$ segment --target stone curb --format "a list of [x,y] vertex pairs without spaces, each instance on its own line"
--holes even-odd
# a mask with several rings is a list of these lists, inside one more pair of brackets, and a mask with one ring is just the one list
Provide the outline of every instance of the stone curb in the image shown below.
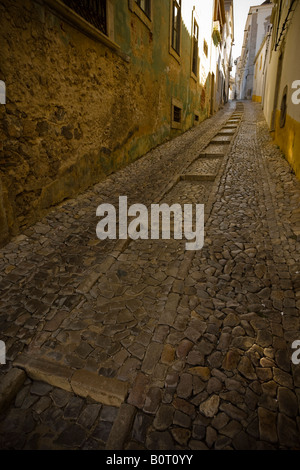
[[83,369],[79,370],[73,370],[68,367],[47,359],[30,357],[24,353],[15,360],[14,365],[24,370],[31,379],[41,381],[62,389],[73,393],[84,398],[88,397],[104,405],[119,407],[125,401],[128,391],[128,383],[114,378],[108,378]]
[[26,375],[24,371],[18,368],[12,368],[4,377],[0,384],[0,412],[4,410],[10,404],[17,394],[23,385],[26,379]]
[[212,182],[215,180],[216,176],[217,175],[211,174],[197,174],[187,173],[183,175],[180,175],[180,181],[207,181]]
[[120,406],[120,408],[117,416],[112,427],[108,440],[106,444],[106,450],[122,450],[125,442],[129,434],[133,424],[137,409],[132,405],[125,403]]

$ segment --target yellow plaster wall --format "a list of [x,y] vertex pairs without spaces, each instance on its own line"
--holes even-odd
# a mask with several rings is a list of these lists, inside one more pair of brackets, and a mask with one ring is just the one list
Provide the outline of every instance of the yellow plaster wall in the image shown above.
[[284,127],[280,128],[279,124],[280,116],[280,111],[277,110],[276,119],[276,127],[274,139],[275,143],[279,146],[295,172],[296,176],[300,179],[300,122],[294,119],[288,115],[286,117],[286,122]]
[[252,101],[259,103],[263,102],[262,101],[262,97],[261,96],[253,95],[252,97]]

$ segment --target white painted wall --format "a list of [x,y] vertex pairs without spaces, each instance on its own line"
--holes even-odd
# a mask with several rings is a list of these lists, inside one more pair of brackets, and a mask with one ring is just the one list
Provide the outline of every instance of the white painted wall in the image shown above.
[[[228,67],[231,57],[231,53],[233,34],[233,18],[228,17],[223,27],[223,39],[222,44],[217,47],[214,44],[212,39],[213,25],[214,0],[206,0],[201,2],[194,0],[185,0],[182,4],[182,20],[185,26],[192,36],[193,30],[193,15],[195,17],[199,27],[199,57],[200,61],[199,68],[199,83],[204,86],[208,77],[213,73],[215,77],[215,112],[218,108],[222,98],[222,89],[220,85],[220,81],[218,76],[220,72],[227,87],[229,84]],[[203,49],[204,39],[208,46],[208,55],[206,56]],[[224,68],[221,61],[224,60]],[[226,42],[226,47],[223,46]]]
[[[240,65],[240,93],[238,97],[240,99],[251,98],[253,91],[254,69],[254,59],[258,52],[268,30],[267,25],[271,16],[273,4],[269,4],[265,5],[252,6],[249,10],[249,12],[245,26],[245,33]],[[256,36],[252,34],[255,22],[257,25],[257,29]],[[249,90],[253,90],[251,94],[249,94]]]

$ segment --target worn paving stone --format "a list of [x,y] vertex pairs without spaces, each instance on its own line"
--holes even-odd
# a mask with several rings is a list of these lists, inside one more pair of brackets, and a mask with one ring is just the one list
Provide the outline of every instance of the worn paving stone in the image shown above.
[[30,393],[34,394],[35,395],[42,396],[46,395],[51,391],[53,387],[51,385],[41,382],[33,382],[32,387],[31,385]]
[[277,368],[273,368],[273,375],[274,381],[278,383],[278,384],[292,389],[293,387],[293,380],[290,374],[287,373]]
[[200,405],[200,412],[204,414],[205,416],[210,418],[214,417],[217,413],[219,408],[220,400],[219,396],[215,395],[212,395],[212,396]]
[[173,421],[173,416],[175,411],[173,407],[169,405],[166,405],[162,404],[159,409],[155,417],[153,424],[154,428],[160,431],[167,430],[172,423]]
[[144,413],[138,412],[136,415],[133,425],[132,430],[132,438],[137,441],[141,443],[144,443],[146,439],[147,435],[148,428],[152,425],[153,418],[148,415]]
[[77,419],[83,406],[83,401],[81,398],[77,397],[72,397],[68,403],[64,411],[64,417],[67,419]]
[[283,387],[279,387],[278,390],[278,399],[279,411],[286,415],[290,417],[296,417],[298,414],[299,407],[298,402],[297,395],[296,397],[295,393],[288,389]]
[[[95,422],[99,415],[101,409],[101,405],[99,404],[89,404],[83,409],[77,421],[82,427],[87,428],[91,428]],[[103,414],[102,417],[103,419]]]
[[128,403],[135,406],[139,408],[143,408],[146,398],[146,394],[147,388],[149,384],[149,379],[145,374],[139,373],[135,381],[132,389],[129,394],[129,396],[127,400]]
[[156,387],[151,387],[153,388],[150,388],[145,400],[145,404],[143,409],[145,413],[156,414],[157,411],[162,399],[162,393],[160,388]]
[[223,369],[228,370],[232,370],[236,369],[240,360],[240,355],[239,351],[234,349],[235,350],[230,350],[227,352],[222,365]]
[[71,393],[64,390],[55,388],[50,394],[51,397],[56,406],[63,408],[70,400],[72,396],[72,394]]
[[75,424],[69,427],[62,432],[58,438],[56,442],[59,444],[72,448],[80,448],[84,441],[86,436],[85,433],[84,429],[79,426]]
[[235,419],[239,421],[241,421],[247,417],[247,415],[244,411],[239,408],[238,408],[230,403],[221,403],[220,408],[220,410],[225,412],[230,418]]
[[154,431],[155,432],[150,432],[147,437],[146,444],[146,448],[150,450],[169,451],[175,450],[176,448],[175,444],[170,434],[166,431],[162,432]]
[[[24,371],[17,368],[12,368],[1,378],[0,387],[0,411],[3,411],[13,401],[15,397],[18,393],[22,387],[25,381],[26,377]],[[20,406],[23,406],[23,399],[21,404],[20,402]]]
[[193,388],[193,378],[191,374],[186,373],[181,375],[179,383],[176,391],[178,396],[178,397],[187,399],[191,396]]
[[276,421],[277,417],[275,413],[264,408],[259,408],[258,410],[259,422],[259,426],[260,438],[264,441],[266,441],[272,443],[276,443],[278,440]]
[[111,450],[116,450],[123,449],[126,441],[128,441],[128,434],[130,434],[136,413],[136,408],[133,406],[126,403],[123,403],[120,408],[117,416],[112,426],[108,439],[106,443],[106,449]]
[[179,410],[175,410],[175,412],[173,418],[173,424],[179,426],[183,428],[190,428],[192,422],[191,417]]
[[172,403],[175,409],[181,411],[187,415],[191,416],[193,419],[195,415],[195,408],[188,400],[184,400],[178,397],[175,397]]
[[42,396],[39,400],[33,407],[32,409],[38,414],[42,413],[44,411],[48,408],[49,408],[52,402],[51,401],[50,397]]
[[95,428],[91,436],[92,438],[100,441],[104,444],[106,443],[108,439],[113,425],[111,422],[105,421],[100,421]]
[[172,345],[168,344],[165,344],[163,348],[162,354],[161,357],[161,362],[165,364],[171,364],[175,359],[175,349]]
[[296,450],[300,450],[300,442],[299,431],[295,421],[283,414],[279,412],[278,419],[278,437],[280,444],[289,448]]
[[256,375],[254,368],[249,358],[245,356],[243,356],[240,361],[238,367],[237,367],[243,376],[250,380],[255,380],[257,376]]
[[162,351],[163,347],[160,343],[158,343],[152,342],[147,349],[144,360],[142,364],[142,371],[146,373],[151,374],[153,371],[155,367],[161,356]]
[[220,434],[224,434],[226,436],[231,438],[232,439],[238,434],[240,433],[243,428],[240,422],[235,420],[232,420],[227,424],[220,430]]

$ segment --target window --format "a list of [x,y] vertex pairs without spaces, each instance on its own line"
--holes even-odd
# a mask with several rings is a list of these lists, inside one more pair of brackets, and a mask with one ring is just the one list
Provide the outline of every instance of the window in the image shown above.
[[287,85],[284,89],[282,99],[280,113],[279,125],[281,129],[282,128],[284,127],[286,122],[287,108],[287,100],[288,88]]
[[195,76],[199,75],[198,74],[198,60],[199,50],[198,43],[199,33],[199,29],[198,25],[196,21],[194,21],[193,35],[192,42],[192,71]]
[[208,57],[208,45],[206,41],[207,40],[204,40],[203,45],[203,51],[206,57]]
[[63,0],[63,3],[74,11],[80,16],[103,33],[103,34],[107,35],[107,15],[106,0]]
[[174,98],[172,100],[172,114],[171,118],[172,124],[172,128],[177,129],[181,129],[182,127],[183,107],[182,103],[178,99]]
[[177,106],[174,106],[173,109],[173,121],[177,123],[180,123],[181,121],[181,108]]
[[149,30],[150,31],[152,32],[153,28],[152,17],[152,0],[128,0],[128,4],[129,10],[139,18]]
[[137,5],[141,8],[141,9],[148,17],[149,19],[151,16],[151,4],[150,0],[136,0]]
[[219,0],[215,0],[214,9],[214,16],[213,18],[214,22],[219,22],[219,29],[220,35],[222,35],[223,27],[224,24],[226,20],[225,18],[225,14],[224,5],[223,7],[224,1],[223,3]]
[[176,52],[179,56],[180,55],[180,51],[181,29],[181,0],[173,0],[172,13],[172,30],[171,43],[172,47]]

